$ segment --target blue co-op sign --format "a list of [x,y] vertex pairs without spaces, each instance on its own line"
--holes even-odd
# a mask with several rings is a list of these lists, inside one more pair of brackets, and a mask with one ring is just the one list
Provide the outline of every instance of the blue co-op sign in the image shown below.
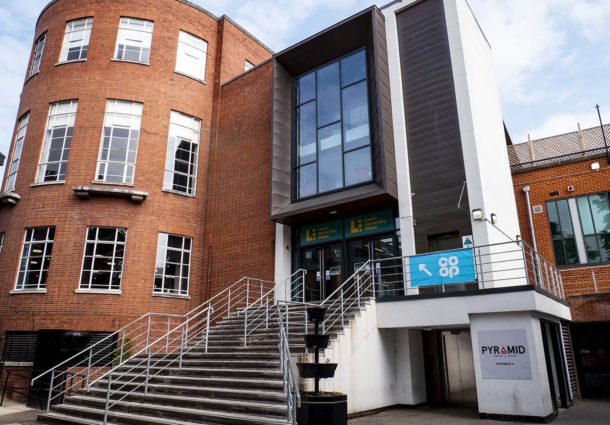
[[440,285],[445,285],[470,282],[474,282],[476,279],[473,248],[446,251],[428,254],[424,254],[410,257],[410,286],[414,287]]

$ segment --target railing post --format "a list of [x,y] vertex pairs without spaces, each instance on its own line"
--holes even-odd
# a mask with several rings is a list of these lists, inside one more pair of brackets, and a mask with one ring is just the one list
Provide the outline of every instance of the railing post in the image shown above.
[[87,367],[86,382],[86,390],[89,391],[90,374],[91,370],[92,354],[92,348],[90,348],[89,351],[88,363]]
[[170,324],[171,316],[168,315],[167,322],[166,341],[165,353],[168,353],[169,343]]
[[49,384],[49,389],[47,403],[47,409],[46,407],[47,414],[50,410],[50,407],[51,403],[53,386],[54,382],[55,374],[55,369],[52,369],[50,385]]
[[205,353],[209,352],[208,351],[208,347],[209,331],[210,326],[211,314],[213,309],[210,304],[209,308],[208,306],[207,320],[205,336]]
[[244,324],[244,347],[248,346],[247,345],[247,336],[248,318],[248,308],[245,309]]
[[263,298],[262,300],[263,296],[263,283],[261,280],[260,285],[260,306],[262,306]]
[[307,271],[303,270],[302,275],[301,288],[302,286],[302,302],[306,302],[305,295],[305,276],[306,272]]
[[124,352],[125,334],[125,330],[122,331],[121,344],[120,351],[119,364],[123,363],[122,362]]
[[184,339],[185,327],[183,322],[181,333],[180,344],[179,364],[179,369],[183,368],[182,367],[182,363],[184,346]]
[[146,369],[145,384],[145,389],[144,393],[147,394],[148,392],[148,385],[150,368],[151,358],[151,352],[149,348],[148,352],[147,365]]
[[480,272],[480,285],[479,289],[485,289],[485,282],[484,275],[485,273],[481,257],[481,251],[480,247],[477,251],[478,260]]
[[269,297],[267,294],[266,299],[266,303],[265,307],[266,313],[266,320],[265,329],[269,330]]
[[248,277],[247,281],[246,290],[246,309],[249,305],[250,287],[250,280]]
[[110,393],[111,389],[112,373],[109,373],[108,378],[107,391],[106,396],[104,413],[103,424],[107,424],[107,419],[109,407]]
[[148,351],[150,350],[149,343],[150,334],[151,326],[151,317],[152,316],[148,315],[147,329],[146,336],[146,341],[145,348],[146,346]]
[[344,291],[342,286],[341,291],[341,319],[342,327],[344,327]]
[[360,277],[359,273],[356,273],[356,287],[357,295],[358,307],[361,308],[361,286]]
[[523,260],[524,262],[524,269],[526,281],[527,284],[530,284],[530,279],[528,269],[526,256],[525,249],[525,245],[524,245],[522,240],[519,240],[518,242],[521,248]]

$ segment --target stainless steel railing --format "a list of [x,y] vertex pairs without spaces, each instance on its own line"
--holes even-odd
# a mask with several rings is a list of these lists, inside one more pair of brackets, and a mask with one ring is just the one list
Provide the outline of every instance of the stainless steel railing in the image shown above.
[[[279,341],[280,363],[283,376],[283,389],[284,393],[287,397],[287,402],[288,424],[297,425],[297,410],[301,402],[300,393],[297,379],[294,373],[292,366],[289,338],[289,321],[290,313],[288,304],[282,304],[277,306],[279,327]],[[305,322],[307,323],[306,317]]]
[[[276,285],[272,282],[248,277],[244,277],[184,315],[155,313],[148,313],[138,318],[94,344],[33,378],[31,384],[38,382],[44,383],[47,392],[47,412],[53,403],[60,401],[66,396],[82,389],[88,390],[92,385],[115,371],[137,356],[147,353],[164,351],[167,355],[179,347],[174,336],[177,332],[184,331],[186,341],[192,341],[193,334],[201,337],[203,331],[206,337],[211,323],[229,313],[248,306],[252,300],[259,298]],[[43,382],[48,379],[48,386]]]

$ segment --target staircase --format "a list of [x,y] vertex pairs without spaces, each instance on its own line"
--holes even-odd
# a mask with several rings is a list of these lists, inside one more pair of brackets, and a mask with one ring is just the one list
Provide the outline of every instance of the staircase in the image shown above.
[[[147,338],[148,346],[97,379],[91,378],[91,384],[63,393],[59,404],[54,405],[37,419],[42,423],[81,424],[99,425],[108,423],[121,424],[240,424],[255,425],[296,424],[295,410],[298,403],[298,388],[290,366],[290,356],[306,352],[302,335],[311,330],[305,319],[306,304],[300,303],[278,305],[269,297],[262,303],[264,295],[244,307],[227,308],[224,316],[210,323],[209,310],[206,324],[197,329],[197,324],[204,322],[205,312],[192,315],[180,325],[155,340]],[[326,333],[335,335],[356,316],[365,297],[343,299],[340,307],[329,309],[326,321]],[[185,328],[190,323],[192,336],[185,339]],[[339,306],[337,300],[331,300],[328,305]]]

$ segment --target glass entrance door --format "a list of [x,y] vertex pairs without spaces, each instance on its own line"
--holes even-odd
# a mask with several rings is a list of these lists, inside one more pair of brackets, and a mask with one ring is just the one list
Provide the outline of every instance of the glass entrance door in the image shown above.
[[400,291],[403,289],[403,278],[400,258],[394,258],[399,255],[398,252],[397,241],[393,235],[368,239],[356,240],[350,241],[350,264],[351,268],[350,273],[354,272],[362,266],[367,260],[381,260],[379,261],[373,261],[375,286],[377,292],[377,296],[401,295]]
[[342,246],[339,244],[319,247],[301,249],[301,267],[307,270],[305,281],[305,301],[319,301],[323,300],[330,295],[340,286],[343,281],[342,260]]

